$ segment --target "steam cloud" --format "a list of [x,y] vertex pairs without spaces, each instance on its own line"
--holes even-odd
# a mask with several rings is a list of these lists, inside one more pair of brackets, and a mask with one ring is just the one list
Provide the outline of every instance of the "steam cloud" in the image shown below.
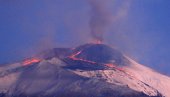
[[89,24],[91,32],[90,31],[92,38],[95,40],[93,41],[99,42],[103,42],[103,35],[111,24],[116,21],[125,16],[126,16],[129,8],[130,2],[130,0],[128,0],[124,1],[116,13],[115,12],[113,16],[113,12],[108,8],[109,4],[114,4],[114,2],[112,2],[116,0],[89,0],[88,0],[91,8],[91,11]]
[[103,40],[103,33],[104,33],[106,28],[109,24],[110,23],[109,18],[110,15],[109,14],[108,10],[106,10],[106,6],[105,8],[107,2],[104,0],[89,0],[89,3],[91,7],[91,15],[89,25],[90,25],[91,33],[92,36],[95,41],[99,41],[102,42]]

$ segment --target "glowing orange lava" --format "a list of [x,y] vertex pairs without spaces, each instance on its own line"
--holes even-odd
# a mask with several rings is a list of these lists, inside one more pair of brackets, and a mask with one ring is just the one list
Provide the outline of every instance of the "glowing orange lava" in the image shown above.
[[82,51],[80,51],[70,56],[70,58],[74,59],[76,59],[74,60],[79,59],[75,57],[80,54]]
[[93,42],[91,43],[98,44],[102,44],[102,41],[100,40],[95,39],[91,41]]
[[[134,78],[134,76],[122,68],[121,68],[117,66],[115,65],[117,64],[109,63],[105,63],[107,64],[101,63],[102,64],[107,67],[115,69],[119,71],[123,72],[133,78]],[[90,63],[94,65],[100,64],[99,63],[92,61],[79,58],[75,57],[78,55],[83,51],[80,51],[68,57],[72,59],[72,60],[76,60],[85,62]]]
[[105,64],[105,66],[109,67],[114,68],[117,66],[115,65],[114,65],[110,63],[111,64]]
[[31,58],[33,59],[28,59],[23,62],[22,64],[25,66],[35,63],[42,61],[41,60],[37,58]]
[[97,40],[96,39],[96,44],[101,44],[102,42],[103,41]]
[[[125,68],[121,68],[117,66],[115,65],[117,64],[109,63],[99,63],[102,64],[107,67],[115,69],[119,71],[123,72],[128,75],[132,78],[136,78],[136,77],[132,75],[132,74],[125,70],[123,69]],[[71,55],[71,56],[68,57],[71,58],[73,60],[81,61],[93,64],[94,65],[100,64],[98,63],[93,61],[87,60],[80,58],[75,57],[80,54],[82,51],[80,51],[76,53]]]
[[68,57],[74,60],[78,60],[90,63],[95,64],[97,63],[92,61],[82,59],[80,58],[75,57],[80,54],[82,51],[80,51]]
[[[90,63],[95,65],[98,64],[99,64],[99,63],[92,61],[79,58],[75,57],[78,55],[83,51],[80,51],[74,54],[69,57],[70,58],[73,60],[77,60]],[[111,63],[106,64],[102,63],[100,64],[103,64],[107,67],[117,69],[117,70],[125,72],[122,68],[118,68],[115,64]]]

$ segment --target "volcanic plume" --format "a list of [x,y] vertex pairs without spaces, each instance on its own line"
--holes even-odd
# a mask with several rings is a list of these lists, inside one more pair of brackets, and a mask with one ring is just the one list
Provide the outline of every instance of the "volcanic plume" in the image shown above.
[[91,14],[89,23],[91,31],[91,35],[95,43],[101,43],[103,40],[103,34],[106,30],[106,29],[110,22],[110,20],[109,22],[110,14],[106,8],[107,7],[105,7],[108,2],[104,0],[89,0],[89,2],[91,9]]

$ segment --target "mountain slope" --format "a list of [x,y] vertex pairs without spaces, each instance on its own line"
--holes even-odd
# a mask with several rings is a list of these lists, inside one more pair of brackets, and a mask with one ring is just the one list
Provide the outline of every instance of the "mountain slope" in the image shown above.
[[86,44],[73,49],[54,49],[51,51],[39,54],[36,56],[39,61],[33,61],[26,65],[22,64],[25,62],[19,62],[19,63],[0,68],[0,90],[3,94],[2,97],[27,97],[25,96],[34,97],[69,97],[67,96],[74,97],[161,97],[165,96],[166,97],[170,97],[167,91],[170,89],[169,84],[170,86],[170,81],[169,77],[159,74],[148,68],[138,64],[129,58],[123,55],[122,53],[115,49],[103,44]]
[[139,64],[132,60],[128,58],[128,59],[134,64],[128,67],[124,67],[126,68],[126,72],[130,72],[136,77],[140,80],[150,85],[158,90],[167,97],[170,97],[170,77],[163,75],[149,68]]

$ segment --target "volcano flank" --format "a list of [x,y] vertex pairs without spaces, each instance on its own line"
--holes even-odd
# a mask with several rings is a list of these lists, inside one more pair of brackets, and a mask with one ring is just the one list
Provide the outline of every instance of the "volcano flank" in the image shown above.
[[78,51],[82,52],[80,53],[75,57],[82,59],[92,61],[94,62],[106,64],[111,63],[119,65],[126,65],[125,58],[122,53],[115,49],[108,46],[104,44],[88,44],[81,46],[77,48],[76,48],[74,52],[80,52]]
[[[34,56],[34,57],[24,61],[8,65],[0,68],[0,97],[69,97],[129,97],[168,97],[168,92],[167,92],[170,87],[168,83],[170,83],[170,78],[160,74],[144,66],[139,64],[132,60],[116,49],[104,44],[86,44],[77,47],[73,49],[69,48],[56,48],[48,50]],[[162,79],[156,82],[155,79]]]

